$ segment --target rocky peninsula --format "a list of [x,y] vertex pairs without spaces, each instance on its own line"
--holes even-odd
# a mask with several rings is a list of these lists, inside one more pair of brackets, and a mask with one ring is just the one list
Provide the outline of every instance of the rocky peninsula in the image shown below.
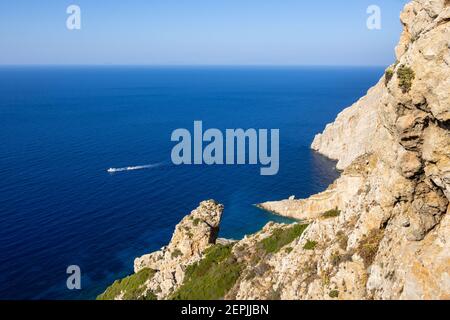
[[341,176],[323,192],[305,199],[290,199],[259,204],[261,208],[303,221],[292,225],[269,223],[260,231],[237,241],[218,239],[218,231],[224,207],[212,200],[204,201],[177,225],[170,243],[160,250],[136,259],[134,265],[134,274],[111,285],[99,298],[104,299],[450,299],[450,11],[450,0],[414,0],[405,6],[400,18],[404,28],[396,52],[397,61],[390,66],[377,84],[360,100],[340,113],[312,142],[312,149],[338,162],[336,167],[342,171]]

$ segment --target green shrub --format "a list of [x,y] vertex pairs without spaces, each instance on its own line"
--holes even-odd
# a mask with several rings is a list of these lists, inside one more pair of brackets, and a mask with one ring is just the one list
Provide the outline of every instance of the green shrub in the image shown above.
[[329,293],[329,297],[334,298],[338,298],[339,294],[339,291],[337,290],[331,290]]
[[327,218],[331,218],[339,216],[341,212],[338,208],[334,208],[336,209],[332,209],[327,211],[322,214],[322,217]]
[[196,226],[201,222],[201,219],[197,218],[196,217],[193,221],[193,225]]
[[232,254],[232,244],[226,245],[222,245],[218,244],[209,248],[205,251],[205,257],[198,262],[191,265],[186,269],[185,280],[179,289],[171,295],[170,299],[179,300],[215,300],[223,298],[226,293],[231,289],[241,274],[242,267],[235,259]]
[[141,298],[138,300],[157,300],[157,296],[150,290],[148,290],[145,295]]
[[182,252],[178,249],[175,249],[171,254],[171,256],[172,258],[176,258],[180,256],[182,256]]
[[307,240],[307,241],[303,247],[303,249],[308,250],[314,250],[315,246],[316,248],[317,242],[315,241]]
[[262,248],[264,249],[266,253],[273,253],[278,252],[281,248],[290,243],[300,236],[304,232],[308,225],[306,224],[295,224],[287,229],[276,229],[272,234],[272,235],[262,240],[261,243]]
[[392,67],[388,67],[390,68],[386,69],[385,74],[385,84],[388,85],[388,84],[392,78],[394,74],[394,71]]
[[155,271],[149,268],[145,268],[136,273],[119,280],[117,280],[110,286],[105,290],[105,292],[97,297],[97,300],[113,300],[122,293],[123,295],[123,300],[154,300],[157,298],[149,289],[146,294],[144,294],[146,287],[144,286],[145,282],[153,277],[155,273]]
[[415,77],[414,71],[409,67],[404,66],[406,65],[402,65],[398,68],[397,72],[398,82],[399,88],[401,88],[403,93],[405,93],[409,92],[412,86],[413,81]]

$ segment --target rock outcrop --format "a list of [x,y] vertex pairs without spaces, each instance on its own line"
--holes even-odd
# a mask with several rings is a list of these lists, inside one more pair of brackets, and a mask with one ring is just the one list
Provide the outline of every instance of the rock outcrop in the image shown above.
[[[186,267],[201,259],[205,250],[216,243],[221,219],[224,207],[213,200],[208,200],[200,203],[200,205],[188,215],[184,217],[180,223],[176,226],[171,240],[169,244],[158,251],[136,258],[134,262],[134,270],[137,275],[141,270],[152,269],[151,277],[144,282],[145,290],[141,290],[141,296],[146,296],[149,290],[159,299],[166,297],[176,289],[183,281]],[[114,297],[116,299],[121,299],[121,294]]]
[[[328,189],[307,199],[291,199],[268,202],[258,205],[264,209],[301,220],[303,224],[288,225],[269,223],[261,231],[235,242],[216,244],[217,230],[223,207],[211,201],[204,203],[177,226],[171,244],[159,251],[135,260],[135,272],[148,268],[157,271],[145,283],[145,287],[161,299],[177,297],[189,298],[193,284],[200,284],[195,288],[196,298],[257,299],[450,299],[450,4],[449,0],[414,0],[406,6],[400,17],[404,27],[396,53],[398,61],[387,69],[385,75],[363,98],[339,114],[336,120],[314,139],[312,148],[322,154],[336,160],[342,174]],[[196,225],[197,218],[202,222]]]

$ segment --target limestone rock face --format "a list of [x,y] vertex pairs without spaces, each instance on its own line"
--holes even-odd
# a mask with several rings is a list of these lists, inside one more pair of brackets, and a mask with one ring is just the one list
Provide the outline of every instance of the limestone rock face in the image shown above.
[[147,286],[158,298],[165,297],[175,290],[183,281],[186,266],[200,260],[205,249],[216,243],[223,210],[223,206],[212,200],[200,202],[199,207],[192,211],[189,215],[185,216],[182,220],[176,227],[170,243],[160,250],[135,259],[134,264],[134,270],[136,273],[145,268],[149,268],[156,271],[155,275],[148,281]]
[[[375,106],[380,100],[384,92],[381,80],[378,85],[369,90],[368,94],[357,102],[351,107],[344,110],[337,117],[334,123],[328,125],[322,134],[316,135],[312,144],[312,149],[321,153],[334,160],[338,160],[337,169],[341,170],[350,165],[353,160],[362,155],[372,151],[372,145],[367,143],[375,133],[382,128]],[[366,106],[374,106],[369,108]]]

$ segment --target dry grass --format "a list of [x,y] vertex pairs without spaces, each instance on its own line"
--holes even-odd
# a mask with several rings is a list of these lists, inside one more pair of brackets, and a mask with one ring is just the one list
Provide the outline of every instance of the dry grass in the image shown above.
[[336,235],[336,239],[339,245],[339,246],[342,250],[346,250],[348,243],[348,237],[343,231],[339,231]]
[[379,245],[384,235],[384,231],[379,229],[374,229],[360,241],[357,251],[358,255],[362,258],[366,267],[370,266],[373,262],[378,251]]

